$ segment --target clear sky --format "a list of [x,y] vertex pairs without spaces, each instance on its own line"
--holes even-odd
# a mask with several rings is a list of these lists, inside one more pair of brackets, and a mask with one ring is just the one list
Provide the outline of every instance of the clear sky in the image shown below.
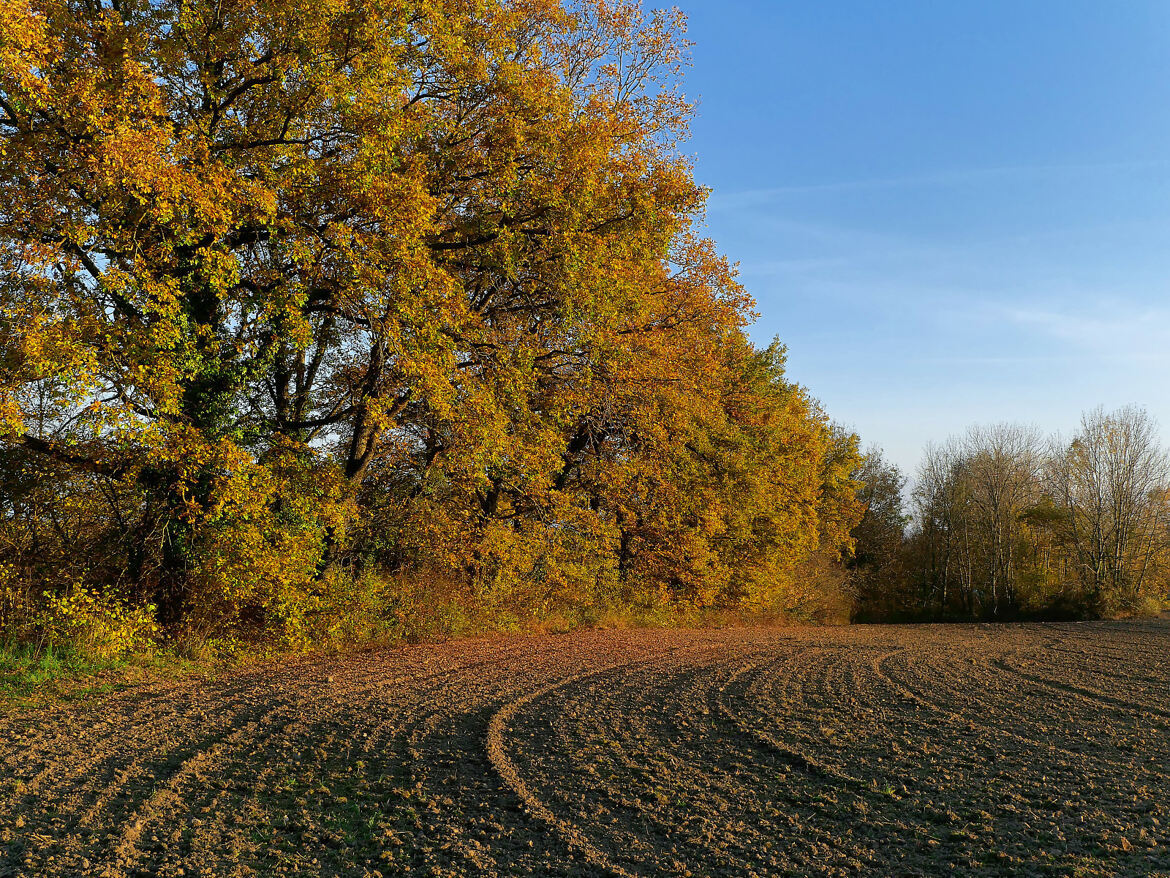
[[777,334],[790,348],[790,375],[821,399],[829,413],[912,474],[924,445],[981,422],[1021,421],[1068,434],[1085,408],[1144,404],[1170,433],[1170,1],[1147,0],[680,0],[695,46],[685,91],[699,103],[691,144],[698,180],[711,188],[708,231],[740,269],[761,315],[751,334],[761,344]]

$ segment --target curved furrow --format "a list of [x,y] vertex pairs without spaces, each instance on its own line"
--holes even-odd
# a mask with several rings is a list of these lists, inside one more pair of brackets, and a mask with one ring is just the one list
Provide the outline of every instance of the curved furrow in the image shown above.
[[[764,730],[760,725],[749,721],[745,711],[732,707],[726,691],[742,678],[749,675],[762,673],[759,663],[748,663],[740,668],[715,694],[713,702],[720,713],[724,716],[741,732],[755,739],[766,747],[773,749],[785,759],[804,770],[846,786],[859,787],[864,784],[860,779],[831,765],[814,754],[810,745],[812,736],[805,726],[816,718],[792,709],[792,702],[780,701],[778,707],[787,721],[784,727],[791,743],[782,740],[776,735]],[[750,685],[737,700],[755,705],[754,693]],[[797,726],[794,721],[801,722],[803,726]],[[775,662],[769,670],[774,672]]]
[[900,679],[912,688],[955,706],[955,712],[966,721],[955,725],[959,741],[943,742],[952,754],[958,745],[983,755],[985,765],[955,777],[959,789],[948,797],[1000,833],[1009,828],[1009,838],[1032,832],[1054,846],[1115,844],[1120,836],[1131,832],[1144,843],[1165,844],[1166,830],[1160,825],[1157,793],[1170,766],[1170,743],[1163,734],[1144,725],[1131,715],[1068,699],[1053,701],[1048,690],[1024,687],[1004,678],[992,662],[968,655],[964,675],[957,676],[943,663],[923,661],[921,656],[910,654]]
[[[130,768],[122,772],[120,783],[111,787],[93,786],[94,796],[73,806],[78,828],[93,842],[72,854],[79,861],[105,862],[113,875],[149,855],[140,849],[143,840],[148,851],[178,852],[180,836],[168,829],[163,839],[151,834],[152,825],[162,835],[166,816],[188,811],[200,798],[199,780],[222,772],[237,752],[265,742],[304,717],[304,701],[290,701],[271,688],[254,691],[248,709],[235,712],[209,712],[211,723],[182,730],[170,724],[155,726],[149,752],[133,754],[128,761]],[[119,826],[117,833],[101,832],[101,827]]]
[[[778,830],[776,820],[798,809],[811,816],[807,807],[792,808],[788,794],[780,795],[774,780],[786,766],[729,728],[712,704],[712,693],[733,676],[748,656],[723,649],[703,662],[661,673],[650,667],[614,676],[627,684],[605,701],[611,706],[598,717],[594,706],[607,692],[583,691],[560,712],[567,750],[590,753],[594,758],[582,761],[581,770],[589,773],[591,795],[579,806],[604,810],[624,849],[639,850],[639,860],[667,872],[679,872],[686,868],[699,874],[718,869],[720,874],[740,874],[794,867],[800,856],[792,847],[817,847],[817,857],[831,838],[810,824],[797,845]],[[671,859],[663,863],[664,850]]]
[[[16,808],[38,801],[47,786],[60,787],[62,782],[77,778],[88,783],[94,776],[118,773],[124,770],[120,762],[111,767],[103,764],[109,756],[110,732],[132,735],[135,740],[124,742],[138,748],[155,734],[155,729],[172,721],[186,722],[201,709],[197,694],[185,693],[190,697],[185,705],[177,706],[177,697],[149,696],[143,704],[137,704],[129,693],[104,702],[100,718],[87,710],[55,709],[41,716],[36,733],[23,735],[9,731],[5,738],[14,745],[0,758],[9,769],[7,775],[11,788],[21,796],[11,803]],[[241,702],[247,691],[242,687],[233,687]],[[225,699],[225,706],[237,704],[235,700]],[[68,762],[61,761],[63,756],[70,757]]]
[[[397,664],[387,669],[400,675],[355,674],[345,666],[338,668],[331,685],[344,695],[343,706],[332,702],[336,694],[309,705],[295,704],[285,716],[221,743],[211,759],[195,760],[140,812],[140,822],[158,829],[137,859],[138,868],[149,872],[212,861],[224,850],[242,846],[241,837],[252,836],[261,858],[252,864],[263,874],[275,868],[314,873],[344,850],[350,858],[362,847],[372,868],[380,863],[379,841],[389,828],[381,817],[392,804],[392,789],[403,786],[402,774],[392,769],[396,754],[392,745],[427,692],[443,689],[475,669],[504,659],[426,661],[408,672]],[[228,819],[200,819],[202,813],[228,815]],[[172,827],[192,826],[185,837]],[[344,837],[360,829],[362,838]]]
[[[1033,675],[1052,685],[1071,684],[1092,695],[1095,700],[1103,697],[1116,699],[1129,705],[1138,713],[1148,712],[1161,725],[1170,714],[1170,676],[1158,669],[1162,663],[1148,665],[1126,664],[1109,660],[1110,664],[1106,667],[1102,656],[1089,657],[1069,651],[1048,649],[1027,661],[1008,661],[1013,671]],[[1166,646],[1170,654],[1170,643]]]
[[[646,722],[678,715],[670,704],[660,704],[652,717],[630,702],[631,695],[658,690],[669,679],[673,693],[686,691],[679,678],[690,678],[694,662],[703,667],[702,655],[713,657],[719,647],[697,644],[680,652],[597,668],[509,702],[493,717],[488,743],[494,762],[530,810],[569,841],[571,845],[610,874],[642,874],[647,867],[656,868],[656,847],[645,835],[653,832],[650,809],[667,804],[652,798],[653,776],[677,772],[677,762],[671,757],[669,742],[646,728]],[[571,791],[544,780],[545,776],[574,778]],[[648,687],[625,685],[630,677],[654,679],[655,684]],[[631,744],[639,748],[636,756],[627,752]],[[580,709],[582,699],[590,705],[587,711]],[[680,867],[677,858],[667,869]],[[678,667],[681,658],[687,670]],[[613,711],[615,700],[622,706]]]
[[[98,855],[109,839],[95,828],[131,818],[136,808],[151,795],[155,778],[171,774],[181,762],[228,734],[235,725],[250,722],[272,710],[270,706],[241,699],[213,715],[216,720],[210,728],[190,720],[211,714],[209,706],[192,698],[187,710],[145,715],[131,711],[132,722],[126,726],[103,723],[110,733],[95,740],[80,737],[67,752],[74,757],[40,772],[26,788],[17,787],[18,797],[6,805],[20,820],[25,835],[47,834],[54,841],[24,855],[24,868],[35,870],[39,861],[48,857],[81,863]],[[0,853],[0,867],[4,866],[4,856]]]
[[1042,681],[1011,673],[1003,657],[986,655],[958,657],[949,663],[930,660],[912,650],[892,657],[885,667],[890,676],[925,700],[944,704],[980,727],[995,728],[1007,736],[1039,746],[1076,754],[1129,747],[1137,753],[1139,742],[1131,740],[1136,734],[1144,739],[1147,726],[1132,722],[1141,715],[1122,706],[1086,697],[1073,696],[1059,687],[1046,686]]
[[[1134,683],[1155,683],[1160,686],[1166,681],[1163,676],[1152,671],[1147,672],[1151,663],[1140,661],[1135,657],[1120,653],[1106,655],[1105,650],[1100,650],[1092,667],[1088,666],[1083,648],[1075,648],[1063,642],[1047,647],[1042,654],[1045,662],[1051,661],[1053,666],[1063,671],[1077,671],[1084,670],[1124,685]],[[1142,689],[1142,693],[1147,695],[1147,690]],[[1108,664],[1103,664],[1107,658]]]
[[[187,713],[170,712],[144,723],[140,714],[133,714],[137,722],[99,746],[87,749],[82,765],[62,772],[52,796],[42,797],[36,808],[21,807],[23,827],[30,836],[41,831],[37,813],[44,813],[55,836],[73,839],[69,845],[49,844],[25,862],[25,868],[34,868],[39,858],[52,857],[61,864],[106,861],[111,867],[157,856],[164,851],[172,861],[191,843],[183,836],[222,831],[216,820],[193,819],[199,830],[181,833],[159,827],[177,812],[194,813],[194,807],[209,800],[216,805],[229,785],[216,780],[206,787],[205,778],[220,779],[230,772],[232,762],[243,749],[262,752],[270,738],[285,736],[291,722],[305,727],[306,705],[314,705],[334,686],[352,684],[343,667],[334,671],[337,683],[326,683],[326,673],[316,670],[303,677],[296,663],[274,675],[247,675],[252,687],[231,686],[228,694],[250,693],[238,703],[221,704],[214,691],[200,694]],[[387,679],[380,675],[358,674],[351,695],[433,675],[425,662],[404,677]],[[249,791],[272,767],[262,764],[236,787]],[[456,678],[466,669],[467,661],[448,658],[439,663],[447,665],[446,678]],[[280,693],[292,676],[300,696],[289,704]],[[93,766],[111,766],[111,779],[107,780]],[[101,827],[120,825],[118,834],[102,833]],[[238,815],[240,802],[233,802],[229,814]],[[136,850],[145,832],[146,852]],[[158,829],[157,836],[146,831],[151,825]],[[376,712],[358,719],[364,723]]]
[[[915,783],[905,769],[906,764],[917,765],[927,754],[909,751],[925,729],[937,735],[937,717],[927,712],[925,723],[913,701],[913,711],[872,672],[876,660],[889,648],[871,645],[823,654],[798,696],[778,702],[769,695],[770,683],[776,678],[775,668],[766,664],[750,670],[739,698],[752,710],[738,712],[737,723],[762,741],[817,765],[820,788],[812,787],[811,794],[835,806],[823,816],[839,837],[849,837],[859,825],[875,855],[870,860],[877,874],[933,874],[937,861],[962,862],[970,857],[970,840],[945,828],[951,817],[936,801],[941,797],[928,785]],[[794,719],[803,717],[804,723],[797,741],[789,732]],[[956,754],[948,752],[940,760],[954,771]],[[980,760],[969,756],[964,760],[976,766]],[[840,764],[843,760],[857,769],[852,772]]]
[[1054,680],[1043,675],[1029,672],[1012,665],[1009,661],[998,660],[991,663],[994,667],[1034,684],[1044,687],[1057,693],[1071,695],[1076,698],[1112,708],[1125,713],[1134,713],[1146,720],[1155,719],[1162,722],[1170,720],[1170,711],[1113,696],[1087,687],[1081,684]]
[[[1068,699],[1064,693],[1028,680],[1022,687],[1018,678],[1004,674],[1002,658],[979,655],[957,656],[951,661],[928,660],[913,650],[891,655],[882,665],[889,677],[924,700],[963,717],[972,729],[993,730],[1000,736],[1037,748],[1067,753],[1076,756],[1126,744],[1126,736],[1138,732],[1131,724],[1134,714],[1112,705],[1101,704],[1091,699]],[[1116,733],[1098,734],[1104,723],[1109,730],[1116,726]]]
[[403,795],[398,807],[406,845],[400,846],[397,868],[433,871],[444,861],[468,875],[506,869],[510,859],[519,870],[557,872],[547,858],[555,855],[546,845],[525,845],[517,840],[515,852],[502,858],[500,849],[524,833],[525,817],[511,804],[512,792],[502,783],[482,745],[493,710],[501,701],[544,682],[558,660],[556,646],[545,655],[517,664],[512,658],[482,663],[474,675],[459,680],[457,702],[447,687],[436,687],[417,702],[395,742],[402,776]]
[[722,648],[689,657],[684,668],[655,663],[619,668],[544,695],[522,718],[527,730],[548,726],[556,729],[556,747],[526,752],[524,778],[564,777],[567,763],[574,781],[570,790],[546,783],[547,792],[540,796],[546,808],[600,841],[607,851],[620,851],[622,868],[648,874],[742,875],[855,869],[875,857],[871,849],[839,847],[840,827],[823,827],[819,810],[825,804],[783,788],[777,782],[788,766],[725,724],[710,700],[713,692],[735,673],[747,651]]
[[505,742],[507,726],[517,712],[533,701],[556,690],[592,677],[600,676],[618,666],[611,665],[600,669],[572,676],[547,685],[507,702],[492,714],[486,737],[486,750],[490,760],[503,780],[524,804],[530,814],[545,823],[588,862],[603,869],[606,873],[624,878],[631,878],[634,874],[616,863],[612,857],[590,841],[587,835],[566,821],[559,819],[542,799],[533,793],[508,754]]
[[1010,725],[1006,723],[996,723],[992,715],[978,706],[964,706],[946,698],[941,693],[947,691],[942,685],[916,690],[900,679],[888,666],[892,659],[901,657],[902,649],[895,649],[880,657],[874,664],[875,675],[885,681],[891,688],[903,695],[906,700],[912,701],[954,723],[967,722],[970,726],[978,722],[995,724],[996,735],[1006,738],[1026,747],[1049,751],[1058,750],[1070,756],[1079,758],[1081,750],[1065,746],[1062,740],[1049,735],[1028,736],[1027,729],[1013,720]]
[[534,845],[530,819],[520,812],[512,791],[504,784],[482,747],[492,713],[499,704],[548,680],[576,673],[586,659],[568,638],[512,639],[494,660],[475,663],[449,685],[436,684],[413,694],[395,734],[380,747],[393,764],[394,785],[377,820],[383,844],[382,868],[404,871],[442,872],[453,868],[456,874],[487,874],[517,870],[551,875],[563,873],[566,850],[561,844],[540,836]]
[[[157,826],[164,822],[164,816],[176,810],[185,810],[183,798],[184,786],[192,779],[216,769],[221,770],[231,751],[248,741],[278,734],[294,720],[297,714],[285,706],[265,712],[241,725],[237,725],[228,733],[191,753],[179,762],[173,771],[157,779],[148,796],[126,817],[119,831],[111,840],[109,852],[103,861],[112,871],[127,870],[140,861],[144,855],[142,839],[152,825]],[[155,848],[164,843],[153,835],[150,840]]]
[[[584,749],[579,745],[565,749],[564,742],[571,731],[562,723],[563,711],[547,714],[550,704],[561,703],[578,691],[603,692],[623,698],[629,694],[629,688],[618,685],[618,681],[632,674],[674,678],[672,670],[685,657],[714,653],[722,648],[719,644],[697,642],[669,648],[665,652],[595,667],[528,692],[501,705],[491,718],[486,741],[488,753],[497,770],[531,814],[549,826],[586,860],[610,874],[620,875],[637,874],[637,868],[628,864],[645,858],[648,851],[636,835],[624,832],[620,846],[603,832],[604,840],[594,841],[597,831],[596,814],[574,819],[562,817],[567,801],[554,805],[552,799],[565,796],[538,794],[539,774],[530,768],[539,761],[531,745],[527,754],[530,771],[521,771],[512,752],[541,734],[540,754],[545,757],[554,752],[562,754],[558,770],[562,771],[565,764],[573,765]],[[636,710],[621,713],[625,733],[636,728],[643,719]],[[569,770],[578,788],[585,781],[584,771]],[[515,727],[522,723],[531,730],[528,736],[518,735]],[[618,760],[628,768],[635,766],[621,758],[620,744],[617,748]],[[602,718],[606,713],[599,704],[593,716]],[[656,750],[655,741],[643,742],[648,750]],[[620,807],[628,798],[622,795],[621,802],[609,802]],[[614,850],[627,862],[618,863]]]
[[908,793],[899,775],[898,764],[901,758],[921,759],[921,752],[906,754],[903,749],[904,741],[928,739],[938,734],[946,718],[931,714],[920,716],[918,699],[907,698],[902,687],[891,686],[875,670],[878,662],[892,651],[885,648],[862,648],[823,655],[815,666],[821,673],[810,675],[805,688],[799,695],[781,700],[772,694],[775,666],[768,664],[749,670],[738,698],[748,709],[730,710],[738,726],[767,744],[781,750],[827,779],[832,779],[856,795],[886,811],[902,811],[901,797],[894,794],[895,786]]
[[[886,709],[849,742],[844,750],[855,763],[882,771],[892,780],[884,789],[891,801],[881,803],[876,786],[862,784],[854,789],[898,828],[891,839],[915,839],[927,858],[956,863],[969,862],[989,840],[1023,862],[1039,842],[1056,845],[1111,839],[1122,827],[1137,827],[1150,842],[1165,836],[1149,813],[1151,789],[1132,777],[1111,778],[1107,770],[1085,771],[1077,757],[1061,760],[1040,744],[1005,745],[999,733],[937,713]],[[865,692],[844,682],[851,674],[826,671],[825,680],[838,679],[828,687],[850,695],[842,699],[845,723],[857,713],[853,701],[890,704],[880,691]],[[851,650],[838,667],[853,664],[858,682],[868,678],[866,667],[874,667],[861,650]],[[1095,808],[1102,800],[1127,817],[1125,822],[1099,816]],[[822,693],[810,692],[808,707],[824,720]],[[1068,791],[1063,801],[1050,801],[1052,786]],[[812,752],[822,762],[829,761],[824,750]],[[1074,814],[1079,822],[1074,828],[1067,822]],[[878,830],[890,822],[872,820]],[[1156,783],[1156,772],[1149,772],[1148,779]],[[929,875],[933,870],[925,864],[920,867]],[[897,869],[912,868],[904,861]],[[1068,794],[1081,790],[1083,797]]]

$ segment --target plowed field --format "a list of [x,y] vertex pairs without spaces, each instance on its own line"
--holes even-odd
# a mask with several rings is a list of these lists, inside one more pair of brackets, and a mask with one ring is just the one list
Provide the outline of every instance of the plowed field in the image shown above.
[[1170,875],[1170,621],[1128,623],[605,632],[460,642],[360,654],[349,659],[285,664],[218,680],[143,687],[88,702],[0,716],[0,876],[421,875]]

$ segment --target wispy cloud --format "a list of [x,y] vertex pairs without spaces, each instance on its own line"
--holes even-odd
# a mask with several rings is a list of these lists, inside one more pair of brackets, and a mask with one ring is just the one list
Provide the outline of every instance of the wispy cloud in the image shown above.
[[870,190],[957,186],[1001,179],[1096,175],[1132,171],[1170,169],[1170,160],[1140,160],[1119,162],[1022,165],[956,169],[920,174],[764,187],[732,192],[714,192],[709,199],[708,211],[716,212],[765,206],[788,197],[813,194],[845,193]]
[[1170,361],[1170,308],[1153,306],[1139,307],[1129,303],[1102,299],[1090,305],[1082,305],[1079,309],[1071,308],[1016,307],[1002,306],[997,309],[1006,320],[1015,325],[1068,344],[1093,355],[1119,361]]

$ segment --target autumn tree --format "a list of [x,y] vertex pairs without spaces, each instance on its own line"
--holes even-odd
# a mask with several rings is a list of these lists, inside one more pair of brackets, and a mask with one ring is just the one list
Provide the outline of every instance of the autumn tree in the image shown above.
[[[838,545],[851,524],[850,450],[833,455],[821,412],[744,341],[750,303],[725,260],[695,231],[705,197],[679,147],[691,111],[677,84],[687,47],[678,13],[645,13],[631,0],[563,4],[554,0],[187,1],[13,0],[0,23],[0,420],[8,479],[41,467],[79,523],[63,529],[27,491],[5,519],[11,555],[29,576],[54,589],[48,560],[100,552],[102,570],[81,565],[76,578],[154,605],[166,627],[247,619],[292,631],[327,602],[334,578],[429,564],[483,589],[526,583],[515,599],[537,604],[593,587],[621,590],[638,575],[674,596],[746,593],[730,573],[753,535],[764,541],[758,576],[816,545]],[[750,494],[762,513],[700,504],[736,484],[721,453],[748,461],[785,451]]]
[[[619,569],[626,579],[702,606],[720,605],[779,610],[794,615],[820,612],[826,595],[821,583],[800,567],[820,552],[836,561],[849,546],[850,531],[862,512],[851,475],[858,459],[856,437],[835,428],[806,390],[785,378],[785,350],[777,341],[765,350],[753,350],[740,336],[716,341],[714,364],[695,362],[688,391],[677,381],[647,399],[639,387],[630,394],[631,411],[641,424],[607,452],[612,461],[596,470],[605,480],[594,485],[602,510],[611,510],[619,539]],[[692,357],[697,347],[685,346],[679,352]]]

